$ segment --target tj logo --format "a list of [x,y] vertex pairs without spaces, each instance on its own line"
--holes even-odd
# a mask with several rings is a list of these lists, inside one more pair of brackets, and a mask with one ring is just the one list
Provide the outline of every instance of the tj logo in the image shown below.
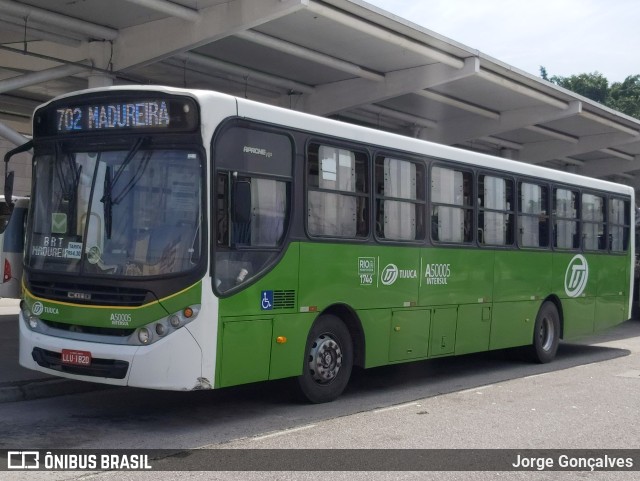
[[566,271],[564,285],[565,291],[568,296],[574,298],[580,296],[583,292],[587,284],[589,271],[587,261],[584,256],[578,254],[571,259]]
[[397,280],[399,273],[398,267],[393,264],[388,264],[384,269],[381,274],[381,280],[382,284],[387,286],[393,284]]

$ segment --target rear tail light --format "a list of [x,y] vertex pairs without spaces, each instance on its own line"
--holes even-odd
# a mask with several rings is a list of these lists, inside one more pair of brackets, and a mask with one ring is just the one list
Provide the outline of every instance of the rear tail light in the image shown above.
[[6,258],[4,262],[3,279],[3,283],[4,283],[8,281],[12,278],[11,271],[11,266],[8,260]]

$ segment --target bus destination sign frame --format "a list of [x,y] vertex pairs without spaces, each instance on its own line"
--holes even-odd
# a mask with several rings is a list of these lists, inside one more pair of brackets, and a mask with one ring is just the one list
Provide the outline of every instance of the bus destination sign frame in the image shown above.
[[188,97],[134,97],[126,95],[110,98],[104,96],[76,99],[72,102],[59,101],[39,109],[34,117],[34,130],[41,136],[53,136],[133,131],[160,132],[194,131],[198,125],[199,117],[197,105],[194,100]]

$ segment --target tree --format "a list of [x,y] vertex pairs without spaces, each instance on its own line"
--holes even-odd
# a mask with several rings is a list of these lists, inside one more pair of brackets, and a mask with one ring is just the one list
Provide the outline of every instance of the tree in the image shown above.
[[606,105],[609,91],[609,82],[602,74],[597,71],[593,73],[585,73],[568,77],[552,76],[549,80],[553,83],[595,101]]
[[640,75],[629,76],[621,83],[616,83],[612,84],[609,94],[609,98],[607,105],[612,108],[633,117],[640,119]]
[[569,77],[553,76],[549,77],[546,68],[542,66],[540,68],[540,75],[543,79],[607,106],[613,109],[633,117],[640,119],[640,75],[635,75],[629,76],[622,82],[613,83],[610,87],[608,81],[601,73],[597,72],[574,75]]

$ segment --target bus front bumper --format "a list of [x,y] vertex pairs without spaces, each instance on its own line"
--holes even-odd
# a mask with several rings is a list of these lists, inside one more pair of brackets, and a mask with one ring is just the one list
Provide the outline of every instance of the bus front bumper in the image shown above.
[[[170,390],[190,390],[211,388],[211,383],[202,377],[202,353],[199,345],[186,327],[181,328],[155,343],[145,346],[136,346],[109,344],[76,340],[42,334],[29,329],[21,312],[19,316],[19,364],[23,367],[55,376],[84,381],[123,386]],[[62,361],[63,349],[66,357],[79,355],[86,360],[86,353],[90,353],[90,362],[86,365],[81,363],[71,364]]]

